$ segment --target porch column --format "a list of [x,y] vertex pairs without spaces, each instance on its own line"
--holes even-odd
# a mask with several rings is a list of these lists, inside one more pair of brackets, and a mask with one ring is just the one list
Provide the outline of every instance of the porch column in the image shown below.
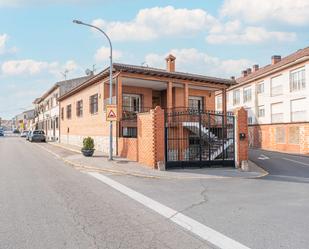
[[173,84],[172,82],[168,82],[167,91],[167,107],[168,109],[172,109],[173,105],[173,101],[172,97],[173,99],[172,90]]
[[222,89],[222,111],[225,116],[227,112],[227,108],[226,93],[226,89]]
[[121,118],[122,116],[122,77],[120,75],[116,78],[117,84],[117,105],[118,117]]
[[190,84],[186,83],[184,85],[184,106],[186,110],[189,106],[189,102],[188,104],[189,100],[189,85]]

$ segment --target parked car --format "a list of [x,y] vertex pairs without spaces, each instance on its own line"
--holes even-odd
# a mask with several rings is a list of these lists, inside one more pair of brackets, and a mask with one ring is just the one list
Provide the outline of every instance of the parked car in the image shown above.
[[46,138],[45,133],[43,130],[33,130],[35,131],[31,131],[29,137],[29,141],[32,142],[46,142]]
[[29,131],[28,132],[26,136],[26,140],[30,141],[29,140],[29,138],[32,132],[31,130]]
[[15,134],[19,134],[21,132],[17,129],[14,129],[13,133]]
[[4,131],[2,130],[0,130],[0,136],[4,136]]
[[26,138],[29,132],[29,131],[24,130],[21,134],[20,137]]

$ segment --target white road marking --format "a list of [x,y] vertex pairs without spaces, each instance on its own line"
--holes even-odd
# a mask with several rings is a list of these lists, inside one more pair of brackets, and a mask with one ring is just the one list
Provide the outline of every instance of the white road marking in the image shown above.
[[108,177],[98,173],[92,172],[87,173],[92,176],[106,184],[122,193],[152,210],[158,213],[163,216],[196,235],[197,235],[208,242],[222,249],[249,249],[249,248],[230,238],[199,222],[160,203],[148,197],[125,186],[113,180]]
[[258,159],[263,160],[265,160],[270,159],[270,158],[262,154],[261,154],[259,158],[258,156]]
[[302,165],[309,166],[309,164],[308,163],[304,163],[299,161],[287,158],[285,158],[283,157],[282,159],[297,163]]

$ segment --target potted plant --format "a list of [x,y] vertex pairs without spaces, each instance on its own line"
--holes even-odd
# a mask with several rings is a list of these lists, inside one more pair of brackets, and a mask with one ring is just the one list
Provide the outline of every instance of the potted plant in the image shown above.
[[83,142],[83,146],[81,150],[82,154],[87,157],[89,157],[93,156],[94,150],[95,150],[94,147],[94,140],[90,137],[86,137],[88,138],[84,138]]

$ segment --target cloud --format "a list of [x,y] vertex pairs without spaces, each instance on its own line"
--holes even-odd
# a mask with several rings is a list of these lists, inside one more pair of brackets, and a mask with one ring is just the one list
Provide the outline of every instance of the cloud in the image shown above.
[[254,64],[255,63],[251,61],[246,59],[232,59],[224,60],[210,55],[206,53],[200,51],[194,48],[185,48],[181,49],[173,49],[165,54],[159,54],[153,53],[146,55],[145,60],[148,65],[154,67],[165,68],[164,59],[170,53],[176,56],[176,71],[192,72],[201,74],[206,75],[213,75],[223,77],[229,77],[242,70],[242,69]]
[[6,34],[0,34],[0,56],[1,54],[10,53],[15,53],[17,50],[18,49],[14,47],[10,48],[7,48],[7,43],[9,39],[9,36]]
[[212,28],[209,33],[206,37],[206,41],[209,43],[214,44],[231,43],[229,44],[247,44],[260,43],[272,41],[285,42],[290,42],[296,40],[296,34],[291,32],[269,31],[262,27],[250,26],[246,27],[242,27],[241,23],[237,20],[235,21],[230,21],[224,24],[217,25]]
[[[94,57],[97,62],[100,62],[108,60],[110,56],[110,48],[108,47],[101,47],[101,48],[97,50]],[[115,50],[114,48],[113,53],[113,60],[119,60],[123,55],[121,51],[119,50]]]
[[288,24],[297,25],[308,25],[309,19],[309,0],[225,0],[221,8],[220,12],[222,16],[239,18],[244,20],[248,22],[252,22],[254,23],[258,22],[275,21],[283,22]]
[[91,23],[102,28],[111,36],[114,41],[122,41],[126,40],[139,41],[145,41],[155,39],[161,36],[170,36],[177,35],[190,36],[194,33],[196,33],[212,26],[217,21],[214,17],[208,14],[205,10],[199,9],[176,9],[171,6],[165,7],[158,7],[142,9],[139,11],[134,19],[130,21],[110,21],[112,22],[100,19],[95,20]]
[[72,60],[67,61],[65,64],[61,65],[57,62],[52,62],[38,61],[30,59],[27,59],[23,60],[12,60],[4,62],[1,67],[2,73],[3,74],[8,76],[25,75],[31,75],[29,76],[37,75],[43,73],[47,73],[55,75],[59,75],[61,71],[63,71],[66,69],[70,71],[76,71],[78,68],[77,64]]

